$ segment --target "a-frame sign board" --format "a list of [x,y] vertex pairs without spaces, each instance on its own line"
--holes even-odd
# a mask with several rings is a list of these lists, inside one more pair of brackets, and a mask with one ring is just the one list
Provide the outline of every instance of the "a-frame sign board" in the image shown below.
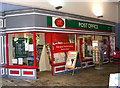
[[68,71],[68,69],[72,69],[73,71],[72,75],[74,75],[74,71],[76,67],[80,67],[80,65],[82,69],[82,65],[79,57],[79,53],[76,51],[68,51],[66,63],[65,68],[66,71]]

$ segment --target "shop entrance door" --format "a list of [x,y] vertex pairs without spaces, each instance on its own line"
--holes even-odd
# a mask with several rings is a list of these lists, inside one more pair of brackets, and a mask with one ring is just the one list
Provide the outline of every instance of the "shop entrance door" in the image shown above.
[[80,56],[81,61],[83,58],[83,48],[82,50],[83,46],[82,48],[83,44],[83,38],[79,38],[78,41],[78,49]]
[[80,54],[80,57],[82,61],[91,60],[92,60],[92,41],[94,38],[94,36],[92,35],[79,35],[78,40],[78,50]]
[[49,56],[47,52],[48,52],[47,49],[47,45],[45,45],[45,33],[36,33],[36,43],[37,51],[36,52],[37,60],[40,72],[41,71],[51,71],[51,67],[49,59]]

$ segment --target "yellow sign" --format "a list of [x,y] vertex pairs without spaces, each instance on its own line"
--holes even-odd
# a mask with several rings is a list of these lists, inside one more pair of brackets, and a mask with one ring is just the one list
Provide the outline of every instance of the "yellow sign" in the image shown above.
[[75,68],[75,66],[77,58],[77,53],[79,52],[75,51],[69,51],[67,57],[65,68],[72,68],[70,69]]

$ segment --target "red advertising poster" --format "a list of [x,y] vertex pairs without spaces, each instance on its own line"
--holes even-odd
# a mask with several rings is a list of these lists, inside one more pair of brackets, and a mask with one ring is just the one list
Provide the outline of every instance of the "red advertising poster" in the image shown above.
[[75,44],[71,43],[73,44],[57,44],[53,45],[53,52],[56,53],[63,52],[74,51],[75,49]]

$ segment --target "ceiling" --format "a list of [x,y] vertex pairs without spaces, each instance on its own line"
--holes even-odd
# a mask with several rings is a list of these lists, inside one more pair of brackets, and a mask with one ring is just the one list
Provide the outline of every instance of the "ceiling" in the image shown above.
[[[57,10],[53,7],[55,6],[53,6],[47,1],[51,1],[49,0],[1,0],[1,2],[6,2],[7,3],[20,5],[33,7],[38,8],[42,8],[52,10]],[[63,9],[69,5],[70,4],[72,6],[76,6],[77,5],[73,3],[88,3],[92,2],[90,3],[97,1],[109,2],[113,2],[116,3],[120,1],[120,0],[61,0],[64,1],[64,8]],[[78,4],[77,4],[78,6],[80,5]],[[54,0],[56,1],[58,0]],[[72,2],[72,5],[71,4]]]
[[[91,17],[96,18],[96,17],[91,10],[91,7],[93,3],[93,1],[98,1],[96,0],[64,0],[64,4],[63,8],[58,10],[56,9],[54,9],[56,8],[47,1],[49,0],[2,0],[2,2],[13,4],[19,5],[32,7],[35,8],[39,8],[51,10],[57,11],[70,13],[80,15]],[[113,2],[113,4],[117,3],[119,1],[120,1],[120,0],[99,0],[100,1],[109,2]],[[112,20],[114,19],[110,19],[104,16],[106,18],[102,18],[109,21],[114,21],[115,23],[116,19]],[[114,18],[115,18],[115,16],[111,17]],[[56,1],[58,0],[54,0]],[[107,16],[107,13],[106,14]]]

